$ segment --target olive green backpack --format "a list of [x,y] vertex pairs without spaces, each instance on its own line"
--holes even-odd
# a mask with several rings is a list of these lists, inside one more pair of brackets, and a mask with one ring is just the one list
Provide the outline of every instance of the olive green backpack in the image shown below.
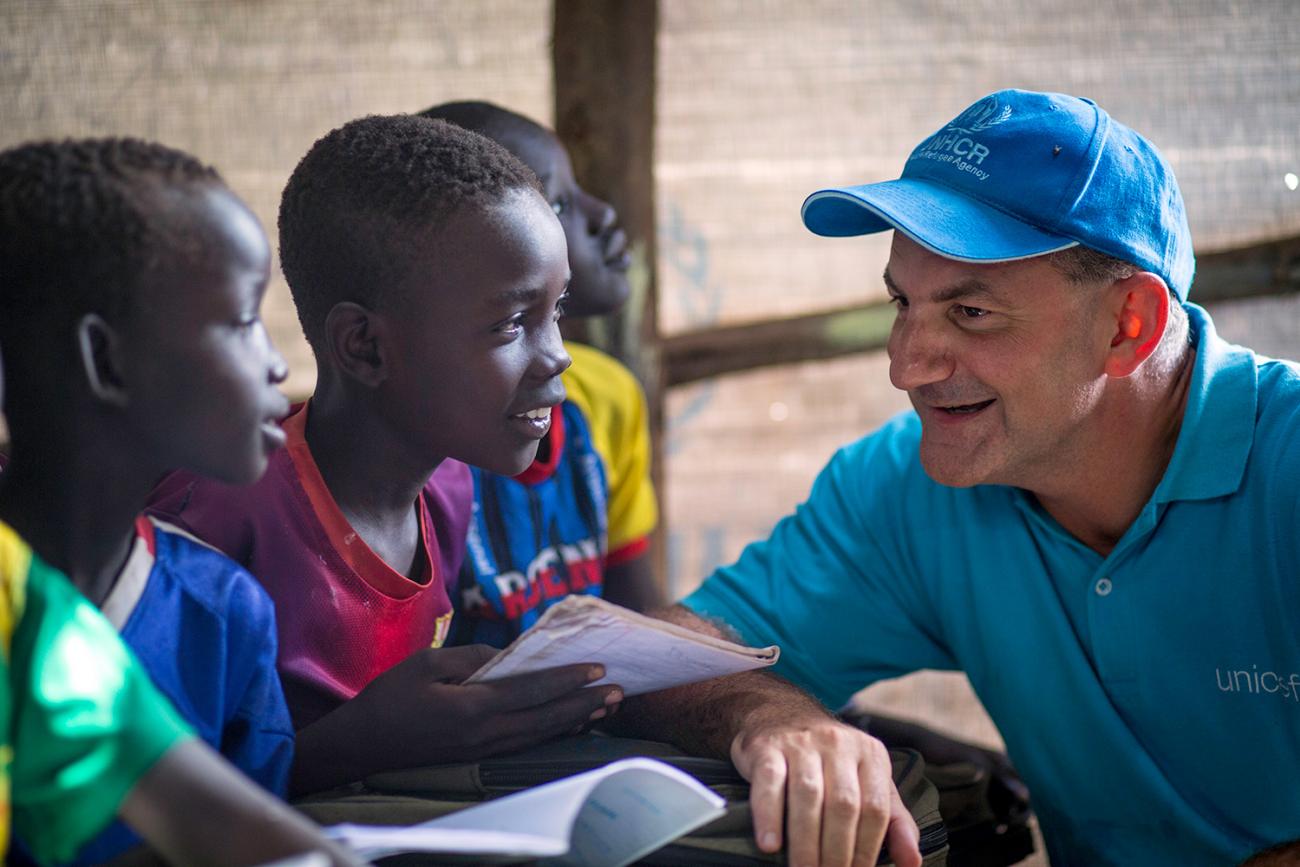
[[[603,766],[615,760],[636,756],[656,758],[693,776],[727,801],[725,815],[640,860],[643,865],[761,865],[786,863],[783,855],[762,853],[754,843],[748,785],[728,761],[690,756],[667,744],[606,736],[592,733],[565,738],[518,753],[466,763],[435,766],[372,775],[359,783],[299,800],[294,805],[320,824],[412,825],[462,809],[479,802]],[[894,782],[918,826],[924,867],[946,865],[947,833],[940,816],[938,789],[924,776],[924,762],[916,752],[892,751]],[[467,863],[428,855],[404,855],[391,859],[394,864]],[[877,863],[890,865],[887,854]]]

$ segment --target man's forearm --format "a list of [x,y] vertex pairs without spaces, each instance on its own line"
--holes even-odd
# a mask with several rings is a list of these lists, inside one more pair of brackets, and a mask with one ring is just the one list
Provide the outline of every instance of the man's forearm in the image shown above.
[[[806,715],[831,719],[831,714],[816,700],[789,682],[767,672],[746,672],[627,699],[624,707],[606,728],[618,734],[670,742],[693,754],[729,757],[732,742],[737,733],[764,718],[792,720]],[[730,639],[735,638],[722,627],[702,618],[680,605],[654,611],[651,615],[704,634]]]

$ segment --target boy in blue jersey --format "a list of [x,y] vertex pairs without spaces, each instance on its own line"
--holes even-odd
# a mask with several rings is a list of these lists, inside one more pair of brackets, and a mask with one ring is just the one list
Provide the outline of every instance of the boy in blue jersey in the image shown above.
[[826,237],[895,231],[884,283],[898,310],[888,346],[891,382],[908,393],[914,409],[838,452],[818,478],[807,502],[666,616],[707,632],[723,621],[748,642],[782,644],[781,672],[817,697],[773,678],[743,677],[645,698],[638,722],[654,731],[728,751],[751,780],[758,840],[778,843],[786,815],[792,860],[845,864],[853,853],[872,858],[887,830],[892,851],[914,863],[907,825],[890,801],[878,747],[833,722],[824,711],[869,682],[923,668],[965,670],[1033,795],[1052,865],[1227,864],[1300,835],[1295,780],[1300,771],[1295,682],[1300,682],[1300,581],[1300,365],[1257,356],[1218,337],[1208,313],[1188,300],[1194,269],[1191,235],[1177,181],[1154,145],[1086,99],[1008,89],[979,100],[915,148],[897,181],[817,191],[804,203],[804,225]]
[[[574,363],[561,375],[567,392],[533,463],[521,475],[504,476],[473,467],[475,510],[469,529],[466,557],[460,572],[453,643],[481,642],[502,648],[536,621],[545,609],[571,593],[597,595],[639,611],[664,603],[650,565],[649,538],[657,519],[657,505],[649,474],[650,443],[644,394],[632,374],[614,359],[590,346],[565,342]],[[453,102],[429,108],[420,114],[453,123],[497,141],[534,171],[565,232],[571,275],[565,317],[603,316],[621,309],[629,294],[627,273],[631,260],[626,237],[611,206],[578,186],[566,151],[552,132],[517,114],[486,102]]]
[[[235,484],[256,480],[282,439],[275,421],[288,407],[276,388],[287,372],[258,318],[271,252],[257,220],[211,168],[178,151],[129,138],[30,144],[0,154],[0,341],[6,374],[6,412],[13,450],[0,487],[0,518],[108,614],[155,684],[204,740],[273,793],[283,794],[293,741],[276,672],[273,609],[264,591],[230,559],[159,523],[136,518],[154,481],[169,468],[185,466]],[[216,833],[185,825],[169,829],[185,847],[207,845],[203,857],[243,851],[242,859],[263,860],[288,851],[280,831],[216,812],[193,820],[221,826]],[[205,772],[235,779],[237,795],[302,838],[301,822],[238,775],[201,757]],[[77,860],[102,863],[140,842],[120,823],[79,849]],[[152,834],[149,841],[175,856],[175,843]],[[48,858],[37,834],[33,854]]]

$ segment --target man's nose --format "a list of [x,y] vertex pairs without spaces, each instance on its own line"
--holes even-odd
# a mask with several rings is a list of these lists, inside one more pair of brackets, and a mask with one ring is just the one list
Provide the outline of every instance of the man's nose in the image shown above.
[[952,375],[954,364],[950,348],[935,325],[920,322],[913,318],[900,318],[896,322],[889,339],[887,349],[890,360],[890,379],[895,388],[906,391],[946,380]]

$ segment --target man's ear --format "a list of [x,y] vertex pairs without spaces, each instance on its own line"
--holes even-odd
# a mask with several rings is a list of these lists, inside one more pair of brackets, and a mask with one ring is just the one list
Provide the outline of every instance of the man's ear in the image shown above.
[[325,333],[331,360],[338,369],[351,378],[369,387],[379,386],[389,375],[387,359],[388,324],[384,317],[355,302],[340,302],[331,309],[326,318]]
[[76,332],[78,356],[87,386],[94,397],[114,407],[125,407],[129,402],[129,395],[122,369],[121,348],[122,337],[98,314],[86,314],[76,323]]
[[1140,367],[1154,352],[1165,333],[1172,301],[1169,290],[1162,278],[1150,272],[1141,271],[1115,282],[1108,291],[1114,293],[1115,301],[1111,320],[1113,331],[1104,366],[1106,375],[1118,378],[1127,377]]

